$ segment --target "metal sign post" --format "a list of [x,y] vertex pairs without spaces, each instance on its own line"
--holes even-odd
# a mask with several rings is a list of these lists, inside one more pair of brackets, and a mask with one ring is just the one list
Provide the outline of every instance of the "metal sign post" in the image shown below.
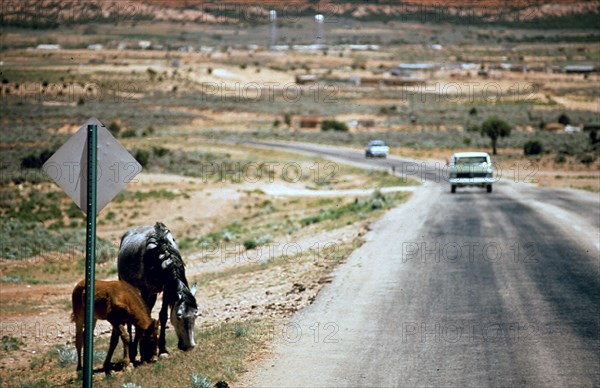
[[97,125],[87,125],[87,201],[86,254],[85,293],[85,320],[83,382],[83,388],[91,388],[93,381],[93,356],[94,322],[95,266],[96,240],[96,202],[97,180]]
[[88,388],[92,386],[93,378],[93,339],[96,237],[96,216],[143,168],[112,135],[98,119],[90,118],[79,130],[44,163],[42,169],[49,178],[55,181],[76,204],[87,213],[86,244],[85,303],[85,325],[83,379],[83,387]]

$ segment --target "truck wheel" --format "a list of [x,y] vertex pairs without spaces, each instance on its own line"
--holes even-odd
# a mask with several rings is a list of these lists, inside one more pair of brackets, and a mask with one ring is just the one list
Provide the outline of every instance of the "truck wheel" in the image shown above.
[[492,191],[492,185],[490,184],[491,185],[487,185],[486,188],[487,193],[491,193]]
[[456,185],[451,185],[451,193],[455,193],[456,191]]

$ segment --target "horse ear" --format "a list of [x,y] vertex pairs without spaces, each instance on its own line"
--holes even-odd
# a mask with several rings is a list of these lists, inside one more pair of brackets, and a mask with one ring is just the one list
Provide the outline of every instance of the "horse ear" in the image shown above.
[[194,297],[197,291],[197,284],[195,281],[192,285],[190,292]]

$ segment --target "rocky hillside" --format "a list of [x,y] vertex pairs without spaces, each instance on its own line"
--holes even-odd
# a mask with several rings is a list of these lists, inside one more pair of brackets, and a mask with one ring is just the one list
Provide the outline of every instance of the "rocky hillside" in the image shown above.
[[364,2],[358,1],[319,1],[267,2],[255,0],[217,1],[163,0],[130,0],[126,1],[100,0],[85,2],[77,2],[69,0],[24,0],[3,3],[0,16],[3,25],[30,28],[55,28],[62,24],[101,23],[122,23],[146,20],[239,24],[260,24],[269,22],[269,9],[277,9],[279,20],[295,20],[300,17],[323,14],[326,21],[341,17],[368,20],[420,21],[426,23],[487,24],[492,23],[509,25],[518,24],[529,24],[533,28],[598,28],[595,21],[600,15],[600,1],[554,0],[550,1],[500,0],[481,1],[465,0],[451,0],[443,4],[436,0],[420,0]]

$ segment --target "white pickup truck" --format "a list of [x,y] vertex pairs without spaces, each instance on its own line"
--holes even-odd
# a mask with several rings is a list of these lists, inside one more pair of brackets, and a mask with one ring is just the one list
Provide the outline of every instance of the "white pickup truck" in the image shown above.
[[365,149],[365,158],[374,157],[381,157],[386,158],[389,153],[389,148],[384,141],[380,140],[373,140],[368,143]]
[[449,181],[451,185],[451,192],[455,194],[457,187],[475,186],[485,187],[488,193],[492,193],[492,184],[494,181],[492,163],[489,154],[482,152],[461,152],[452,155],[449,162]]

